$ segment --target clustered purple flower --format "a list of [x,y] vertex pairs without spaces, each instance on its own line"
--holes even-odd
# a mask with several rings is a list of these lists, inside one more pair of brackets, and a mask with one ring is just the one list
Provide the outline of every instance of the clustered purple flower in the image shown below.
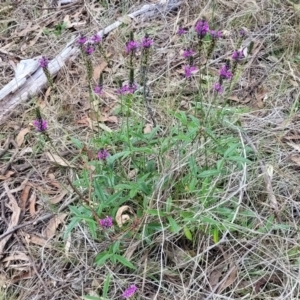
[[230,79],[232,76],[231,70],[230,72],[228,65],[227,67],[226,63],[220,70],[220,74],[219,72],[221,78],[224,79]]
[[46,120],[41,119],[37,119],[33,121],[33,124],[38,132],[45,132],[47,130],[48,126],[48,124]]
[[231,73],[229,64],[226,64],[220,69],[219,74],[219,80],[218,82],[214,84],[213,90],[218,93],[221,94],[223,91],[224,90],[223,85],[223,80],[227,80],[232,78],[232,71]]
[[80,36],[77,41],[77,42],[80,46],[84,45],[87,41],[88,40],[86,36],[82,35],[80,35]]
[[183,56],[186,58],[190,57],[194,55],[194,51],[191,49],[186,49],[185,51],[184,49]]
[[136,91],[137,87],[136,84],[133,83],[128,85],[123,85],[119,90],[118,88],[117,93],[120,95],[132,94]]
[[136,285],[131,285],[124,291],[122,296],[126,299],[131,297],[135,293],[137,289]]
[[149,47],[153,44],[153,40],[150,38],[146,36],[142,38],[141,45],[143,48],[151,48]]
[[48,67],[49,62],[47,58],[43,56],[40,60],[39,58],[39,63],[40,67],[42,67],[44,69]]
[[236,61],[239,61],[245,58],[243,51],[237,50],[238,51],[234,51],[232,55],[232,59]]
[[191,49],[186,49],[185,51],[184,49],[183,56],[186,58],[188,58],[188,62],[189,64],[184,66],[184,73],[186,78],[190,78],[197,70],[196,66],[193,65],[193,59],[194,51]]
[[97,155],[99,160],[106,160],[109,155],[109,152],[105,149],[100,149],[98,153],[98,155]]
[[103,91],[103,86],[99,85],[98,85],[94,87],[94,91],[97,95],[101,95]]
[[214,91],[215,91],[220,94],[223,92],[223,86],[218,82],[214,84],[214,89],[213,87]]
[[211,30],[209,32],[212,39],[218,39],[222,37],[222,33],[221,31]]
[[192,74],[196,72],[197,70],[198,69],[194,66],[184,66],[185,77],[188,78],[192,76]]
[[242,28],[239,32],[241,36],[241,37],[245,37],[246,35],[246,31],[243,29]]
[[208,32],[209,30],[209,26],[207,21],[205,20],[200,20],[196,23],[195,28],[195,30],[199,37],[200,38],[202,39]]
[[126,52],[128,53],[137,51],[137,50],[139,47],[139,43],[137,41],[131,40],[132,41],[128,41],[126,45]]
[[90,55],[95,51],[94,47],[90,46],[92,45],[88,45],[84,48],[84,53],[85,51],[86,55]]
[[100,43],[101,41],[101,36],[97,34],[96,34],[91,37],[91,41],[95,43],[96,44]]
[[102,219],[99,220],[99,224],[103,229],[107,229],[113,226],[113,221],[112,217],[108,216],[106,218]]
[[187,31],[185,28],[181,27],[180,26],[177,32],[177,33],[179,36],[184,35]]

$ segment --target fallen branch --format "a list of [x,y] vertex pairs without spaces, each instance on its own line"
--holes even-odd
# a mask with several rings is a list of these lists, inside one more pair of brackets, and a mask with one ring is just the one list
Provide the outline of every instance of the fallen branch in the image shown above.
[[[0,124],[2,124],[11,111],[19,104],[25,101],[29,98],[41,92],[41,90],[45,88],[47,84],[47,79],[43,72],[42,68],[38,66],[38,58],[34,59],[26,60],[27,64],[27,67],[21,67],[21,73],[17,74],[18,76],[0,90]],[[132,19],[138,16],[144,15],[148,17],[157,14],[165,13],[177,7],[181,4],[181,0],[160,0],[159,4],[146,4],[140,9],[128,15],[128,17]],[[79,49],[76,44],[77,38],[69,42],[67,46],[52,60],[49,62],[48,69],[52,76],[55,76],[65,63],[71,56],[77,56],[79,53]],[[102,37],[118,27],[123,23],[122,18],[119,19],[119,20],[108,26],[99,32],[97,33]],[[24,65],[24,61],[19,62]]]

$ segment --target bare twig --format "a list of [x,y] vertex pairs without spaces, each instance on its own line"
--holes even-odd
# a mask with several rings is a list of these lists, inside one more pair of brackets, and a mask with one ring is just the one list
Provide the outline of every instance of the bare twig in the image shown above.
[[0,241],[5,237],[13,233],[19,229],[20,229],[29,225],[35,225],[54,216],[55,215],[51,213],[40,217],[32,221],[25,222],[12,228],[8,230],[0,236]]

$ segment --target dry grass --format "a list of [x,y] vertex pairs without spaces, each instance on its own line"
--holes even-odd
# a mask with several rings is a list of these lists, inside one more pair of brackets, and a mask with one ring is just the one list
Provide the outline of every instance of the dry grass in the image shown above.
[[[77,150],[69,137],[75,137],[93,151],[100,145],[90,143],[94,135],[86,122],[90,106],[84,66],[79,58],[71,58],[55,79],[57,86],[54,96],[40,95],[21,105],[0,129],[0,152],[1,180],[0,190],[1,210],[0,235],[4,234],[13,215],[10,208],[5,184],[9,187],[19,206],[25,205],[15,225],[22,225],[8,241],[0,258],[0,299],[81,299],[85,295],[102,296],[104,282],[110,274],[110,283],[107,299],[121,299],[122,291],[133,282],[139,290],[134,299],[300,299],[299,269],[300,159],[299,87],[300,83],[299,5],[280,1],[203,1],[184,1],[180,9],[165,16],[144,20],[138,18],[114,31],[105,38],[104,47],[110,55],[113,65],[104,71],[105,83],[108,87],[101,110],[109,116],[116,114],[119,123],[104,123],[117,133],[123,117],[118,113],[119,102],[115,91],[117,78],[126,78],[127,74],[124,46],[131,29],[139,40],[147,31],[155,42],[149,72],[149,81],[152,95],[151,104],[162,137],[171,136],[179,122],[170,112],[188,112],[193,115],[192,103],[194,91],[198,89],[198,76],[186,83],[182,75],[183,58],[178,54],[187,45],[175,34],[179,23],[191,27],[204,15],[217,28],[228,31],[229,35],[220,41],[207,68],[207,78],[211,78],[234,49],[238,29],[245,28],[249,33],[246,42],[254,41],[253,54],[243,67],[238,81],[234,86],[226,117],[214,127],[216,136],[234,138],[241,143],[242,151],[253,162],[240,168],[233,164],[229,165],[225,175],[215,176],[205,189],[201,183],[192,194],[184,183],[189,174],[190,157],[195,157],[195,165],[204,164],[203,140],[188,144],[183,155],[180,143],[171,147],[164,157],[157,155],[158,146],[148,158],[154,161],[159,171],[147,199],[148,203],[136,230],[125,236],[121,229],[108,238],[101,233],[95,238],[86,223],[82,222],[66,235],[66,228],[72,219],[69,204],[79,207],[82,203],[65,178],[77,179],[85,164],[83,156],[89,154]],[[143,1],[89,1],[64,8],[49,8],[47,3],[29,0],[18,3],[2,2],[0,22],[0,87],[13,78],[13,67],[22,58],[31,58],[42,54],[52,58],[78,33],[92,34],[140,6]],[[77,165],[75,169],[60,168],[51,162],[46,153],[52,149],[42,136],[35,133],[31,125],[37,104],[49,123],[49,134],[58,153],[67,160]],[[123,254],[137,269],[133,270],[120,264],[108,262],[99,267],[94,264],[96,255],[108,249],[120,235]],[[142,101],[136,101],[131,117],[142,124],[152,122]],[[162,214],[154,215],[153,211],[164,212],[164,207],[172,196],[172,217],[180,226],[180,231],[173,230]],[[59,226],[55,226],[54,236],[49,237],[45,232],[50,220],[63,213],[64,219]],[[68,14],[72,22],[85,22],[84,26],[60,30],[58,26]],[[23,128],[30,128],[19,148],[11,142],[5,152],[5,142],[14,140]],[[132,169],[130,159],[122,161],[118,172],[128,174]],[[122,152],[124,145],[121,141],[108,147],[115,153]],[[183,227],[188,227],[194,234],[191,242],[183,233]],[[272,186],[277,207],[269,201],[270,191],[268,183]],[[125,202],[138,210],[141,204],[130,200]],[[219,156],[213,155],[207,158],[210,164],[215,164]],[[211,228],[219,230],[220,237],[214,240]],[[266,185],[261,166],[270,174]],[[152,223],[159,229],[149,232],[148,223]],[[203,217],[215,220],[215,225],[203,221]],[[55,204],[50,203],[63,193],[62,198]],[[220,209],[231,209],[230,217]],[[183,219],[182,212],[194,215]],[[24,191],[26,186],[31,187],[28,196]],[[102,64],[95,57],[94,65]],[[204,107],[208,107],[209,101],[204,101]],[[82,188],[81,193],[90,192]]]

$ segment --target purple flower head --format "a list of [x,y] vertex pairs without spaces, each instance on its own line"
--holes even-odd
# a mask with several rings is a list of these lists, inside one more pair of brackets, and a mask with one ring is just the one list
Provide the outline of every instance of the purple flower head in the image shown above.
[[188,78],[192,76],[194,72],[198,69],[194,66],[184,66],[185,77]]
[[100,150],[97,155],[99,160],[106,160],[109,155],[109,152],[105,149],[100,149]]
[[98,85],[94,87],[94,91],[97,95],[101,95],[103,91],[103,87],[100,85]]
[[108,216],[106,218],[102,219],[99,220],[99,224],[103,229],[107,229],[113,226],[113,221],[112,217]]
[[91,55],[95,50],[91,45],[87,45],[84,50],[84,51],[86,54],[87,55]]
[[151,48],[149,47],[153,44],[153,40],[150,38],[146,36],[144,37],[143,38],[141,42],[141,46],[144,48]]
[[232,55],[232,59],[236,61],[239,61],[245,58],[244,54],[242,50],[241,51],[237,50],[238,51],[234,51]]
[[119,89],[118,89],[117,93],[120,95],[132,94],[136,91],[137,87],[136,84],[132,83],[134,84],[124,85]]
[[223,92],[223,86],[219,83],[215,83],[213,89],[214,91],[220,94]]
[[179,36],[184,35],[187,31],[185,28],[181,27],[180,26],[177,32],[177,33]]
[[132,52],[132,53],[135,52],[138,48],[139,47],[139,43],[136,41],[131,40],[133,41],[128,41],[126,45],[126,51],[127,53]]
[[136,285],[130,285],[124,292],[122,295],[124,299],[125,298],[126,299],[131,297],[135,293],[137,289]]
[[137,88],[136,84],[133,83],[129,85],[128,88],[128,94],[133,94],[137,89]]
[[38,132],[43,132],[47,130],[48,126],[48,124],[46,120],[41,119],[37,119],[33,121],[33,124]]
[[220,69],[220,73],[219,73],[221,78],[224,79],[230,79],[232,76],[232,74],[227,65],[225,65]]
[[243,29],[242,28],[239,32],[241,36],[241,37],[245,37],[246,35],[246,31]]
[[211,36],[212,39],[218,39],[222,37],[222,32],[221,31],[211,30],[209,31],[211,32],[209,32]]
[[43,56],[40,60],[39,58],[39,63],[40,67],[42,67],[44,69],[48,67],[49,62],[47,58]]
[[81,46],[87,42],[87,38],[83,35],[80,35],[80,36],[77,41],[77,43]]
[[186,58],[190,57],[194,55],[194,51],[191,49],[186,49],[185,51],[184,49],[183,56]]
[[91,37],[91,41],[95,43],[96,44],[100,43],[101,39],[101,36],[97,34],[96,34]]
[[207,34],[209,30],[209,26],[207,21],[203,20],[201,20],[196,23],[195,30],[199,37],[202,38]]

